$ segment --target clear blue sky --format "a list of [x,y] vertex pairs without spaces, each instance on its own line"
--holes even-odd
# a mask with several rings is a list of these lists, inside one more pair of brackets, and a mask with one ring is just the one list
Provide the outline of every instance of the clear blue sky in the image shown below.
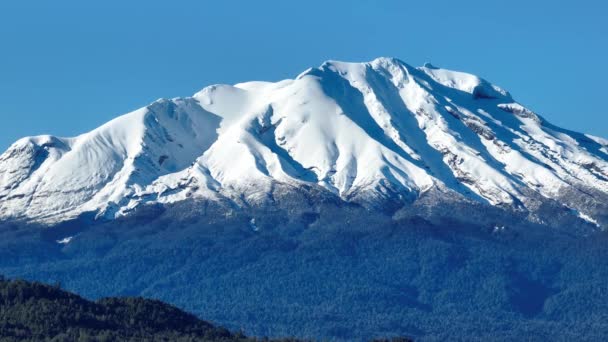
[[438,66],[475,73],[507,89],[520,101],[558,125],[608,138],[606,81],[608,77],[608,6],[605,1],[578,0],[557,2],[540,0],[482,1],[384,1],[380,0],[344,1],[263,1],[206,1],[198,0],[148,1],[15,0],[0,2],[0,151],[21,136],[43,134],[70,136],[90,130],[118,115],[143,106],[160,97],[188,96],[209,84],[259,80],[277,80],[293,77],[308,67],[318,65],[325,60],[367,61],[379,56],[394,56],[416,66],[428,61]]

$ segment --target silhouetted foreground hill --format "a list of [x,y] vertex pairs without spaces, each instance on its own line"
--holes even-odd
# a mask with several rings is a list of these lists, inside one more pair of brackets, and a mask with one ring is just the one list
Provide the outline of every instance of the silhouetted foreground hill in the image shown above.
[[[240,333],[234,334],[223,328],[215,326],[192,315],[160,301],[140,298],[106,298],[93,302],[71,293],[61,290],[59,285],[51,286],[36,282],[29,282],[22,280],[8,280],[0,275],[0,340],[5,341],[231,341],[250,342],[261,341],[254,338],[249,338]],[[377,339],[375,342],[410,342],[408,338]],[[298,342],[296,339],[271,340],[278,342]]]
[[61,341],[110,341],[123,340],[140,341],[144,340],[169,341],[253,341],[240,334],[233,334],[225,329],[214,326],[174,307],[159,301],[140,298],[107,298],[94,302],[86,300],[74,294],[62,290],[58,287],[18,280],[11,281],[0,278],[0,337],[2,341],[44,340]]

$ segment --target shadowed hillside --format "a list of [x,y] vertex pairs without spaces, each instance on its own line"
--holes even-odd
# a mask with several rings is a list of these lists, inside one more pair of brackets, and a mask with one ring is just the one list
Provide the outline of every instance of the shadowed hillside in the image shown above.
[[[160,301],[140,298],[106,298],[93,302],[71,293],[62,290],[58,284],[51,286],[36,282],[29,282],[22,280],[7,280],[0,275],[0,340],[5,341],[143,341],[227,341],[254,342],[258,341],[291,342],[304,341],[290,338],[273,340],[249,338],[240,333],[234,334],[225,329],[201,320],[192,315]],[[374,342],[410,342],[409,338],[376,339]]]
[[74,294],[61,290],[59,286],[50,286],[36,282],[32,283],[20,280],[12,281],[2,279],[0,281],[0,336],[3,341],[39,341],[47,339],[55,341],[107,341],[126,340],[137,341],[146,340],[179,341],[253,341],[239,334],[232,334],[228,330],[214,326],[163,302],[138,298],[105,298],[93,303]]

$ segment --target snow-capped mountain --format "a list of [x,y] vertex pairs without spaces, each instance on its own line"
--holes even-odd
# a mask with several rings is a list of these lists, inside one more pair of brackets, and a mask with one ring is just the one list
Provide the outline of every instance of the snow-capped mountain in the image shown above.
[[284,190],[316,187],[348,201],[369,205],[396,198],[404,204],[414,202],[426,192],[437,189],[463,199],[516,210],[535,212],[546,202],[556,204],[598,227],[608,224],[608,214],[604,200],[608,197],[608,140],[558,128],[514,100],[508,92],[474,75],[437,68],[429,64],[416,69],[397,59],[380,58],[368,63],[326,62],[291,79],[274,83],[260,82],[210,86],[188,98],[161,99],[143,108],[119,117],[88,133],[72,138],[42,136],[20,139],[0,156],[0,220],[20,219],[51,222],[63,221],[88,211],[110,219],[125,215],[138,206],[151,203],[169,203],[199,198],[233,201],[237,205],[266,204],[270,193],[278,185]]

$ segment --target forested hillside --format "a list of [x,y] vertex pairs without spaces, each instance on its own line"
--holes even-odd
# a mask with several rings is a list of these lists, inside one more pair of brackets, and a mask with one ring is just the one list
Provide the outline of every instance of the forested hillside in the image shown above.
[[[299,215],[291,211],[236,211],[226,216],[204,203],[184,203],[166,208],[148,207],[120,220],[87,225],[82,221],[45,229],[25,224],[0,224],[0,275],[48,283],[61,282],[63,288],[94,300],[113,296],[155,298],[234,331],[242,331],[249,336],[277,338],[287,336],[325,340],[366,341],[379,337],[410,336],[417,340],[467,340],[472,337],[489,340],[516,340],[530,335],[543,340],[600,340],[608,334],[606,319],[608,266],[603,262],[607,257],[608,232],[599,232],[589,236],[574,236],[568,226],[550,228],[522,223],[513,217],[499,220],[511,224],[497,226],[495,214],[475,215],[464,206],[419,207],[411,209],[417,216],[401,212],[389,216],[363,210],[356,206],[317,200],[319,211]],[[471,222],[453,220],[466,214]],[[438,212],[451,213],[451,217],[440,219]],[[60,243],[66,237],[73,237],[69,243]]]
[[[297,342],[302,340],[291,338],[268,340],[247,337],[241,333],[234,333],[201,320],[192,315],[160,301],[140,298],[106,298],[93,302],[61,289],[60,284],[49,285],[21,280],[8,280],[0,275],[0,340],[5,341],[164,341],[225,341],[254,342],[258,341],[279,342]],[[373,342],[410,342],[410,338],[377,339]]]
[[234,334],[225,329],[214,326],[163,302],[138,298],[107,298],[94,302],[86,300],[74,294],[61,290],[59,285],[50,286],[35,282],[32,283],[20,280],[12,281],[1,278],[0,283],[0,338],[4,341],[40,341],[44,340],[61,341],[138,341],[147,340],[170,341],[253,341],[240,334]]

